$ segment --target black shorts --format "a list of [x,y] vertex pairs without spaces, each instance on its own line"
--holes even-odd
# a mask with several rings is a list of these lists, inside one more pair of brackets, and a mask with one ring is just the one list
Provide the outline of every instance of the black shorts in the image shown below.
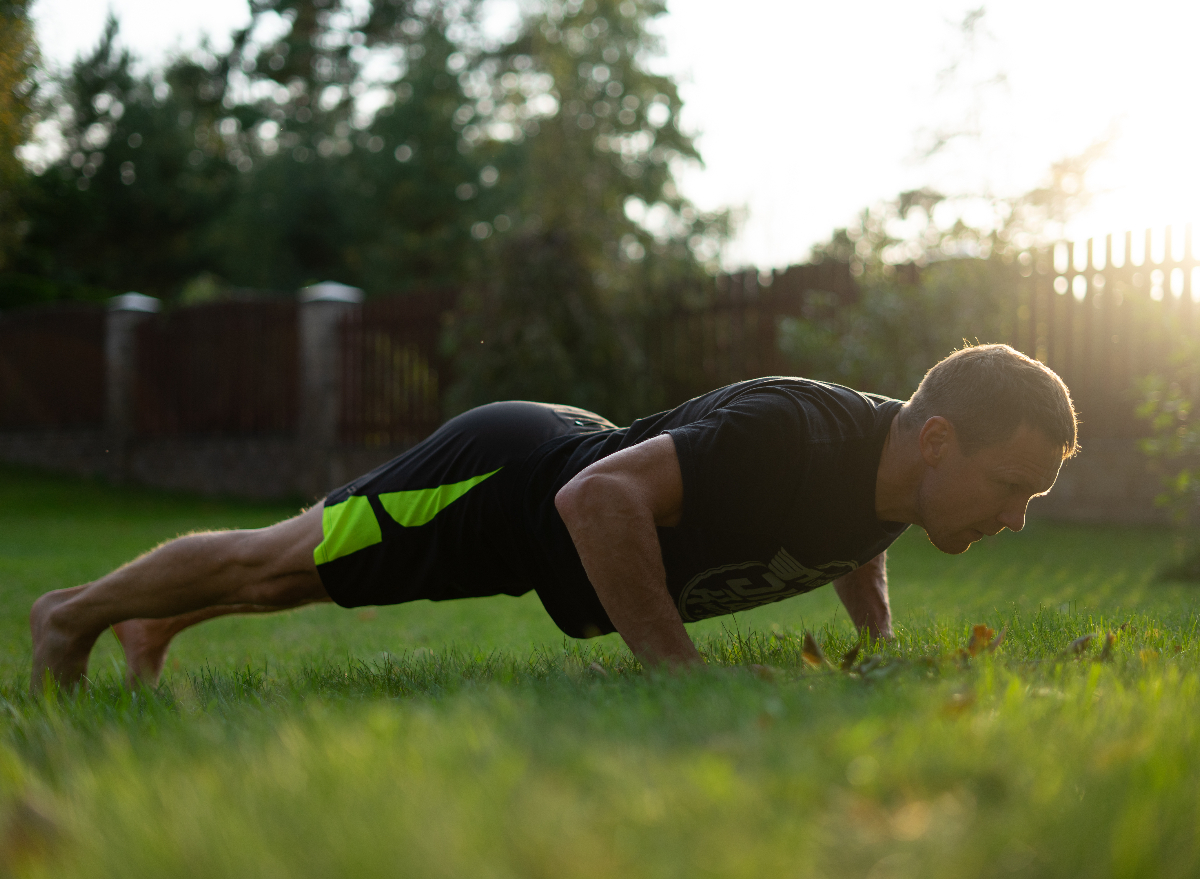
[[501,402],[480,406],[452,419],[416,447],[326,496],[323,513],[323,539],[314,552],[318,572],[329,596],[340,606],[387,605],[423,599],[434,601],[501,594],[522,595],[533,587],[527,572],[528,543],[518,529],[520,464],[543,443],[565,435],[616,428],[602,416],[572,407],[528,402]]

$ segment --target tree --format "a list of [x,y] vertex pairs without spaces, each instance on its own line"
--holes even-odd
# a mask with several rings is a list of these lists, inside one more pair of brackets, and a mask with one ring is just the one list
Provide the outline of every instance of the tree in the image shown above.
[[[373,2],[366,10],[339,0],[274,0],[254,6],[256,17],[276,12],[290,22],[288,31],[276,41],[246,53],[239,62],[247,95],[264,95],[249,103],[261,118],[259,152],[227,229],[224,272],[247,283],[276,286],[332,277],[366,287],[371,294],[396,291],[415,284],[463,283],[473,266],[470,197],[477,189],[484,158],[461,149],[453,118],[463,103],[458,48],[450,34],[470,28],[478,3]],[[237,237],[238,229],[261,230],[251,239]]]
[[118,24],[111,16],[95,50],[78,60],[56,86],[55,114],[65,145],[64,155],[33,180],[24,197],[31,228],[15,267],[27,275],[45,279],[68,291],[84,285],[116,291],[132,289],[158,295],[170,295],[182,279],[207,267],[211,258],[210,229],[233,201],[237,171],[230,148],[219,138],[225,77],[219,59],[177,61],[159,76],[135,77],[130,54],[118,47]]
[[31,136],[34,118],[35,82],[34,73],[38,60],[38,54],[28,13],[28,0],[0,0],[0,270],[5,267],[6,261],[20,240],[23,224],[15,193],[25,184],[25,172],[16,152]]
[[658,47],[646,25],[665,10],[662,3],[645,0],[551,0],[526,17],[515,40],[495,52],[483,53],[466,86],[475,104],[462,110],[466,141],[494,149],[504,213],[475,227],[493,242],[486,264],[491,272],[471,293],[462,318],[452,329],[449,342],[456,348],[459,381],[451,396],[452,410],[502,397],[552,399],[592,408],[620,421],[645,413],[655,396],[646,384],[639,325],[669,299],[670,285],[699,275],[723,238],[725,216],[701,216],[675,189],[670,165],[678,160],[700,160],[692,142],[677,126],[681,104],[674,82],[645,68]]

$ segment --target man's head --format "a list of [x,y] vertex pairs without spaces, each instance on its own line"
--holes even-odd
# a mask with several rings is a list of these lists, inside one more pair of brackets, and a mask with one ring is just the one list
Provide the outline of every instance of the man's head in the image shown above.
[[1077,453],[1077,420],[1068,388],[1058,375],[1041,363],[1002,343],[965,347],[949,355],[930,369],[902,411],[902,427],[918,430],[930,417],[940,416],[952,423],[963,454],[971,455],[980,449],[1008,441],[1024,423],[1039,431],[1051,442],[1061,446],[1063,461]]
[[973,541],[1007,528],[1021,531],[1029,499],[1052,488],[1062,461],[1077,453],[1077,422],[1067,387],[1052,370],[1003,344],[963,348],[932,367],[901,413],[900,430],[916,439],[923,466],[916,502],[918,521],[938,548],[951,553],[963,552]]

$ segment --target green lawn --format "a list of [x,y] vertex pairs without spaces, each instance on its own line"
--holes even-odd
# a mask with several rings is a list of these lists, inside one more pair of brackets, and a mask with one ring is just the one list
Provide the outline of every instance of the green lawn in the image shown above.
[[[766,876],[1193,876],[1200,872],[1200,585],[1159,582],[1153,572],[1177,551],[1172,535],[1154,530],[1067,526],[1037,522],[950,559],[910,532],[892,549],[890,568],[897,643],[861,654],[850,673],[806,663],[799,636],[811,629],[835,664],[852,645],[852,631],[830,590],[691,628],[711,663],[704,672],[675,677],[644,674],[614,636],[583,643],[564,640],[531,596],[351,612],[324,606],[274,616],[213,621],[179,638],[159,692],[131,694],[120,687],[120,652],[107,634],[94,655],[88,694],[34,702],[27,697],[28,605],[42,591],[86,581],[177,533],[199,528],[260,526],[294,512],[293,508],[190,499],[0,468],[0,876]],[[1008,630],[996,654],[962,655],[974,622]],[[1107,662],[1099,662],[1099,638],[1078,657],[1063,652],[1074,638],[1092,631],[1116,634]]]

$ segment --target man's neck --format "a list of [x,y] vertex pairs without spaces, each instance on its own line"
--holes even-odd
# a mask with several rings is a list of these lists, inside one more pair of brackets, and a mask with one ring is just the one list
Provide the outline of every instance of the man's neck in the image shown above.
[[875,496],[875,512],[879,520],[917,524],[917,496],[921,470],[920,450],[915,438],[903,429],[901,412],[892,421],[882,454],[877,472]]

